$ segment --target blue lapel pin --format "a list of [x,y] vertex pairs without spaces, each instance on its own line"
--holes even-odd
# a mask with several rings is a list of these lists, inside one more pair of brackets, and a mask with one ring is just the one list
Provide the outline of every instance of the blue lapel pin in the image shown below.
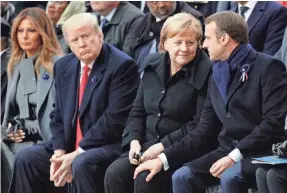
[[49,75],[44,73],[42,77],[42,79],[47,80],[49,79]]
[[97,80],[95,75],[94,77],[93,75],[92,79],[92,83],[96,83]]

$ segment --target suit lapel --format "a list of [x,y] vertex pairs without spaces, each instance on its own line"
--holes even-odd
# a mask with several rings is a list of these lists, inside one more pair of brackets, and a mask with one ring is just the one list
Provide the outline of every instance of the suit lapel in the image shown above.
[[261,18],[263,15],[266,5],[267,2],[260,2],[258,1],[255,6],[247,22],[248,24],[249,34],[250,34],[252,30],[253,30],[255,26]]
[[37,116],[39,112],[42,106],[42,105],[46,98],[51,88],[54,78],[52,74],[51,74],[42,67],[40,67],[40,76],[38,77],[37,92]]
[[104,73],[107,67],[108,63],[108,57],[109,53],[105,45],[103,44],[102,50],[100,54],[94,64],[90,74],[89,77],[88,81],[83,97],[82,102],[79,109],[79,116],[81,117],[83,113],[87,107],[90,101],[90,99],[93,93],[95,88],[99,85],[102,80],[104,76]]
[[120,3],[115,12],[111,20],[110,20],[109,24],[113,24],[115,25],[119,24],[122,18],[124,13],[122,9],[122,4]]

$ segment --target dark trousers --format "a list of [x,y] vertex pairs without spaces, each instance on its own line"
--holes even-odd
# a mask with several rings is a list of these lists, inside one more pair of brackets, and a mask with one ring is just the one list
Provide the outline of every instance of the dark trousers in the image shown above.
[[248,188],[256,187],[255,174],[257,167],[256,165],[251,163],[251,159],[247,158],[242,160],[231,167],[225,170],[220,177],[220,179],[214,177],[210,174],[209,169],[211,168],[212,164],[223,157],[227,156],[227,154],[220,151],[216,150],[208,154],[191,162],[176,171],[175,172],[172,177],[173,189],[173,193],[200,193],[205,191],[209,187],[215,185],[220,184],[224,193],[243,193],[248,192]]
[[[15,160],[12,181],[9,193],[63,193],[67,192],[67,187],[59,188],[54,186],[53,182],[50,182],[50,159],[53,153],[45,148],[44,146],[35,146],[23,149],[16,154],[16,158]],[[72,164],[73,182],[73,186],[76,193],[103,193],[104,191],[103,181],[106,168],[120,155],[120,145],[108,145],[101,147],[88,150],[76,157]]]
[[277,166],[265,166],[258,168],[256,172],[256,176],[257,186],[260,193],[286,193],[287,191],[287,166],[285,165],[279,165]]
[[146,178],[150,171],[141,172],[135,180],[133,180],[133,176],[136,166],[130,164],[128,157],[122,157],[113,162],[109,167],[106,172],[105,179],[105,193],[159,193],[164,192],[166,193],[171,192],[171,186],[169,186],[171,183],[171,179],[172,171],[166,171],[168,172],[163,171],[159,172],[150,182],[146,182]]

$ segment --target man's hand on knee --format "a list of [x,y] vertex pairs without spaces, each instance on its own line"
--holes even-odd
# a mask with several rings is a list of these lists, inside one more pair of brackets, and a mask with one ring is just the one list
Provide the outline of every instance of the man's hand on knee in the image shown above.
[[55,162],[53,161],[57,158],[59,158],[64,155],[65,155],[66,152],[64,150],[58,149],[59,150],[55,150],[53,155],[50,160],[51,163],[50,168],[50,181],[57,181],[57,179],[52,178],[56,171],[60,168],[61,164],[62,163]]
[[221,174],[227,169],[234,165],[235,164],[234,160],[233,160],[228,156],[226,156],[222,158],[215,162],[210,169],[210,173],[215,177],[216,177],[220,178]]
[[52,163],[59,164],[60,164],[60,166],[54,174],[53,174],[51,178],[54,182],[55,186],[60,187],[58,186],[63,186],[67,183],[71,183],[72,180],[72,178],[73,180],[71,167],[73,160],[81,153],[77,150],[73,152],[68,154],[62,155],[61,157],[57,157],[53,159],[52,158]]

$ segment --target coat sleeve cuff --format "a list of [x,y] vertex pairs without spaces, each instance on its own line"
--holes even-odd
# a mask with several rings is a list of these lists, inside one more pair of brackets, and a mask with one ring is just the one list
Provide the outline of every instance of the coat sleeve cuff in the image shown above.
[[169,140],[167,136],[165,137],[161,140],[161,142],[165,149],[169,147],[170,146],[171,146],[170,140]]

